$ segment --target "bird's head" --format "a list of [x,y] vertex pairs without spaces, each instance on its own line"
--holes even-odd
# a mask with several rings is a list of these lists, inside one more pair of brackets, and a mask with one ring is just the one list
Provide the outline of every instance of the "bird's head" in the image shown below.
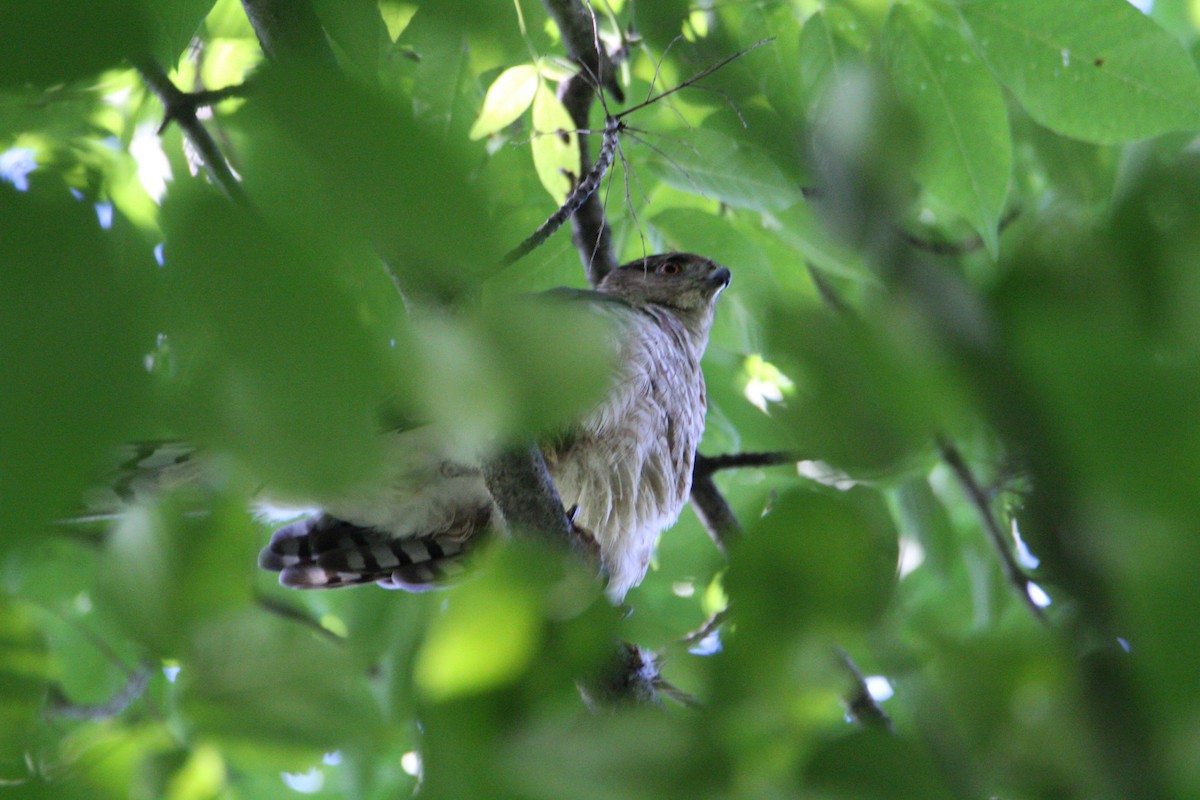
[[635,260],[613,270],[604,278],[599,287],[600,291],[619,297],[635,305],[657,305],[671,310],[687,322],[703,327],[705,334],[712,318],[712,310],[717,296],[731,281],[730,271],[705,257],[687,253],[666,253]]

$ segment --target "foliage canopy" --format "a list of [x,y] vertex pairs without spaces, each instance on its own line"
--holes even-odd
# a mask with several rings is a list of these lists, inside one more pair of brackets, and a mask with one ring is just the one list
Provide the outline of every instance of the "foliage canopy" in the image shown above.
[[[597,332],[511,311],[514,294],[586,281],[565,230],[510,268],[499,264],[567,195],[579,145],[552,90],[570,71],[556,27],[537,4],[313,0],[338,68],[299,58],[268,64],[237,0],[7,0],[0,12],[0,390],[0,797],[385,798],[420,790],[428,798],[1185,797],[1198,796],[1200,545],[1200,212],[1198,4],[1160,0],[1145,14],[1123,0],[803,0],[721,3],[611,1],[595,5],[601,38],[626,47],[618,76],[631,105],[767,37],[772,40],[694,85],[631,115],[603,195],[620,257],[677,248],[706,254],[734,271],[705,361],[710,407],[703,453],[795,452],[786,466],[720,470],[716,482],[747,529],[724,559],[691,511],[664,537],[650,575],[619,614],[577,568],[522,542],[495,549],[475,580],[431,596],[361,590],[298,596],[253,566],[268,531],[244,510],[260,483],[318,496],[358,482],[377,468],[380,420],[445,420],[480,442],[544,432],[595,397]],[[131,510],[115,523],[61,526],[122,441],[184,436],[224,456],[221,480]],[[581,704],[575,682],[601,665],[615,637],[663,651],[665,677],[701,704],[592,713]],[[244,202],[232,203],[197,164],[137,70],[156,63],[184,90],[248,87],[216,104],[207,125],[239,179]],[[844,700],[857,689],[840,651],[865,674],[893,730],[847,722]],[[700,642],[681,639],[728,605],[729,620]],[[395,285],[420,305],[457,310],[409,315]]]

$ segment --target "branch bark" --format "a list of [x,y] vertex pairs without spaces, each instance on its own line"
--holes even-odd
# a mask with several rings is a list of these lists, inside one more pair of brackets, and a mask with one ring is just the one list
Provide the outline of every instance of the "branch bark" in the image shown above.
[[336,68],[336,58],[326,38],[324,30],[310,0],[242,0],[243,8],[255,32],[265,56],[269,61],[284,62],[301,61]]
[[575,527],[566,512],[546,465],[540,449],[534,444],[504,451],[485,462],[483,470],[486,484],[507,522],[517,535],[530,536],[565,545],[591,565],[599,568],[598,555],[585,539],[577,534]]
[[727,454],[709,457],[697,453],[693,467],[693,476],[690,500],[694,510],[719,551],[727,556],[728,545],[742,534],[742,529],[733,511],[717,487],[712,477],[715,472],[726,469],[761,467],[791,463],[800,459],[798,455],[784,451]]
[[[571,116],[578,131],[581,155],[579,176],[586,176],[593,170],[587,135],[581,132],[588,129],[592,103],[597,91],[606,90],[618,101],[625,99],[617,78],[615,65],[600,43],[592,13],[578,0],[543,0],[543,5],[558,27],[568,56],[580,66],[581,72],[560,84],[558,95]],[[599,192],[593,192],[572,217],[572,239],[583,264],[590,284],[594,287],[618,264]]]
[[[692,506],[705,529],[722,555],[727,557],[729,544],[741,536],[743,531],[733,511],[713,481],[711,472],[698,471],[694,465],[690,499]],[[697,455],[697,465],[701,458]]]
[[245,202],[245,197],[242,188],[215,140],[196,115],[198,104],[172,82],[162,67],[156,61],[146,60],[136,64],[136,68],[149,88],[160,100],[164,107],[163,128],[172,121],[176,122],[203,161],[206,170],[215,184],[223,190],[228,197],[239,202]]

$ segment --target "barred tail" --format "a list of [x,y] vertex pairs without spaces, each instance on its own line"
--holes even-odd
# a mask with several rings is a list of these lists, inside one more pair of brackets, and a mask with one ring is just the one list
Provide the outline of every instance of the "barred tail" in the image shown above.
[[259,565],[264,569],[279,572],[281,585],[299,589],[328,589],[375,583],[387,588],[419,592],[444,586],[465,572],[465,560],[481,532],[491,525],[491,509],[483,509],[451,530],[426,536],[396,538],[376,529],[366,528],[326,515],[305,519],[277,530],[259,556]]

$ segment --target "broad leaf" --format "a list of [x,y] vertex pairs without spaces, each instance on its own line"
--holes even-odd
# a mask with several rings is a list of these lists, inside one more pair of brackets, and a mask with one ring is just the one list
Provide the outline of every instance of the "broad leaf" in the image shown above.
[[681,190],[713,199],[730,205],[759,211],[782,210],[801,200],[800,190],[762,150],[741,143],[729,136],[714,130],[697,129],[678,133],[676,138],[663,142],[656,139],[650,142],[655,151],[648,164],[649,168],[667,184]]
[[997,251],[997,226],[1007,192],[1012,159],[1010,134],[1004,101],[997,84],[956,28],[932,12],[917,7],[895,6],[884,29],[884,41],[890,73],[902,101],[912,111],[920,127],[922,151],[913,168],[918,179],[936,200],[957,212],[979,232],[993,257]]
[[547,85],[542,84],[535,95],[532,114],[533,128],[532,152],[534,165],[541,183],[560,206],[580,179],[580,152],[578,135],[574,130],[575,124],[567,110]]
[[985,58],[1034,119],[1061,134],[1096,143],[1114,143],[1152,137],[1166,132],[1200,127],[1200,75],[1181,44],[1124,0],[960,0],[959,8]]
[[481,139],[503,129],[519,118],[532,103],[539,84],[537,68],[532,64],[524,64],[508,69],[501,73],[491,85],[486,93],[483,106],[475,123],[471,129],[469,136],[473,140]]

